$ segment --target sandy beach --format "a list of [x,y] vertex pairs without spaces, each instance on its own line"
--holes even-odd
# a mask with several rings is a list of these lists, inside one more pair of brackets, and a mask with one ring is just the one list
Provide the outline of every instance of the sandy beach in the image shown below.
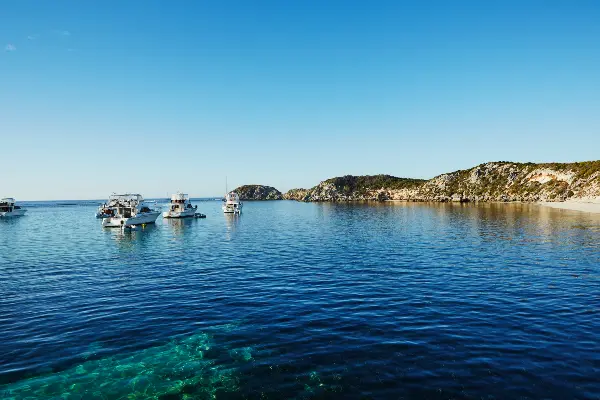
[[585,212],[594,213],[600,213],[600,198],[589,198],[591,199],[572,200],[568,200],[564,202],[540,202],[539,204],[550,207],[555,208],[570,210]]

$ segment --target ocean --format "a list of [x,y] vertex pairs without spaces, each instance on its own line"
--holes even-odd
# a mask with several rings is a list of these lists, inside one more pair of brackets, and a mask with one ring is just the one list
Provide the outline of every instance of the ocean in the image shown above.
[[242,216],[222,215],[219,201],[195,201],[207,219],[165,220],[131,231],[103,229],[94,214],[99,201],[26,202],[27,216],[0,221],[0,399],[66,398],[71,399],[311,399],[315,398],[434,399],[600,399],[600,215],[521,204],[345,203],[245,202]]

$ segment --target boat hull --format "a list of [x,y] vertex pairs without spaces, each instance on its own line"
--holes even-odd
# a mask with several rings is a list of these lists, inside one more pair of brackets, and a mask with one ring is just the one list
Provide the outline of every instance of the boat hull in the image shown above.
[[157,210],[156,212],[150,212],[139,214],[133,217],[127,218],[120,217],[116,217],[104,218],[102,222],[102,226],[109,228],[126,227],[130,227],[135,225],[139,225],[150,224],[154,223],[160,214]]
[[228,204],[225,205],[223,205],[222,208],[223,212],[227,214],[240,214],[242,210],[242,206],[240,203],[237,208],[232,205]]
[[189,209],[184,211],[178,212],[180,211],[167,211],[163,213],[163,217],[166,218],[183,218],[194,217],[195,215],[196,210],[194,207],[193,209]]
[[17,209],[19,210],[14,210],[10,212],[0,212],[0,217],[5,218],[16,217],[26,215],[24,214],[28,211],[24,209]]

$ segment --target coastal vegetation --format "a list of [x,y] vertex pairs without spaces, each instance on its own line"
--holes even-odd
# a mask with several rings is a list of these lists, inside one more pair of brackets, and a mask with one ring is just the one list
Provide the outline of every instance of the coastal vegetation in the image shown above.
[[282,195],[283,199],[286,200],[296,200],[300,201],[304,200],[304,199],[310,191],[310,189],[307,189],[298,188],[294,189],[291,189]]
[[472,168],[439,175],[429,180],[402,178],[386,175],[362,176],[345,176],[328,179],[309,189],[293,189],[284,194],[282,198],[302,201],[346,201],[369,200],[446,201],[470,202],[475,201],[563,201],[569,199],[600,198],[600,161],[568,163],[518,163],[502,161],[481,164]]
[[361,193],[365,193],[372,188],[384,188],[396,190],[399,189],[414,188],[424,183],[426,181],[421,179],[400,178],[389,175],[378,175],[356,176],[349,175],[329,179],[324,182],[335,185],[336,189],[348,195],[356,192]]
[[442,174],[428,180],[397,177],[385,174],[360,176],[349,175],[327,179],[310,189],[296,188],[283,194],[273,187],[261,185],[243,185],[234,190],[242,200],[293,200],[309,202],[328,201],[356,201],[367,200],[382,201],[387,200],[459,202],[510,201],[564,201],[568,199],[600,198],[600,161],[594,161],[570,163],[518,163],[501,161],[481,164],[469,169]]
[[236,192],[239,196],[241,200],[281,200],[283,197],[281,192],[273,187],[269,186],[261,185],[244,185],[237,188],[232,191]]

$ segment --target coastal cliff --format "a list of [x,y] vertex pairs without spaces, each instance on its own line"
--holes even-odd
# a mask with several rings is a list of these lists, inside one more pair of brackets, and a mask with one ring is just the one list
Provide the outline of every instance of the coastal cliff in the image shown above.
[[390,200],[456,202],[502,201],[507,202],[513,201],[534,202],[540,201],[553,202],[571,200],[600,199],[600,161],[576,163],[548,163],[544,164],[501,162],[492,162],[479,165],[473,168],[440,175],[429,180],[399,178],[387,175],[363,176],[347,176],[334,178],[323,181],[311,189],[294,189],[284,194],[282,198],[307,202],[328,201]]
[[409,192],[416,189],[426,181],[417,179],[400,178],[388,175],[358,176],[347,175],[347,176],[332,178],[324,181],[311,189],[293,189],[285,194],[284,198],[288,199],[313,202],[314,201],[347,201],[370,200],[384,200],[388,199],[387,192],[391,191],[395,191],[399,193]]
[[233,190],[240,196],[240,200],[280,200],[283,198],[281,192],[273,187],[269,186],[259,185],[243,185]]

